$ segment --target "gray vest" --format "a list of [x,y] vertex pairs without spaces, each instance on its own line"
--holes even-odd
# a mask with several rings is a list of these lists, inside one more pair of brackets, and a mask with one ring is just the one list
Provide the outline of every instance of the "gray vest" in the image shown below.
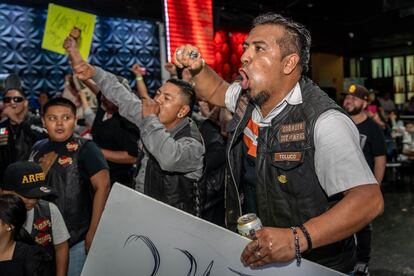
[[[146,167],[145,176],[144,193],[151,197],[196,216],[200,216],[200,191],[197,180],[191,179],[185,176],[185,173],[163,171],[156,159],[150,153]],[[203,143],[200,133],[195,122],[191,121],[172,137],[176,140],[185,137],[191,137]]]

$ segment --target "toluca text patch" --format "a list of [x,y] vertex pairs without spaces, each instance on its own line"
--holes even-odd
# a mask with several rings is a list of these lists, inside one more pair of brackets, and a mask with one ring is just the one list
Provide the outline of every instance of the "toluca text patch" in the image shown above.
[[287,161],[301,161],[302,159],[302,152],[276,152],[274,155],[274,161],[278,162]]
[[280,127],[279,142],[282,143],[301,141],[305,140],[305,121],[297,123],[282,125]]

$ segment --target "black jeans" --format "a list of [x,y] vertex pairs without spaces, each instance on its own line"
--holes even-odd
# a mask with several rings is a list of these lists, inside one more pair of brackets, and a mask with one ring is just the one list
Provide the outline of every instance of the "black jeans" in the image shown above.
[[370,260],[371,250],[371,245],[372,229],[372,224],[369,224],[366,226],[358,232],[356,233],[357,245],[357,262],[362,262],[368,264]]

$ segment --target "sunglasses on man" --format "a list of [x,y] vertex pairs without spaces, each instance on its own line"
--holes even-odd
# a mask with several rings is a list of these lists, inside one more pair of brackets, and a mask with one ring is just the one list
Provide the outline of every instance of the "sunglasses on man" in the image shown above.
[[15,103],[21,103],[24,99],[24,98],[19,96],[11,97],[7,97],[7,96],[3,98],[3,102],[6,103],[10,103],[12,101]]

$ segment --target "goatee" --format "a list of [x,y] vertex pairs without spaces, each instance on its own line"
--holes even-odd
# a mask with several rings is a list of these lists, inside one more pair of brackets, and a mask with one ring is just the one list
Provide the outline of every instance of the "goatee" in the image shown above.
[[251,96],[250,92],[249,90],[247,94],[251,102],[255,104],[256,105],[261,107],[264,103],[268,101],[270,97],[270,93],[266,91],[262,91],[260,92],[255,96]]
[[361,107],[355,107],[354,109],[350,111],[348,110],[346,110],[348,114],[348,115],[352,116],[360,114],[363,108]]

